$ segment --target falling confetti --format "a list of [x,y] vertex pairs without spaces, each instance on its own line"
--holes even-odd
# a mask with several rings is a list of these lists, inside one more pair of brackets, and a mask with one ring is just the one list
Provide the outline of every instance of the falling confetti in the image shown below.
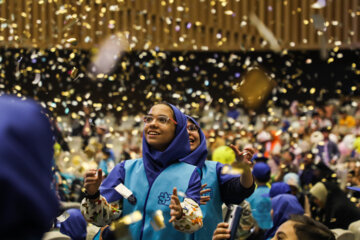
[[164,228],[165,228],[165,226],[163,214],[161,210],[157,210],[157,212],[156,210],[152,217],[152,220],[150,221],[151,225],[155,231],[158,231]]
[[116,221],[113,221],[110,226],[110,230],[113,232],[117,239],[121,238],[130,237],[130,234],[128,229],[129,225],[130,225],[137,222],[142,220],[143,217],[140,211],[134,211],[134,212],[127,215]]
[[325,7],[326,5],[326,0],[317,0],[317,2],[313,3],[311,6],[311,8],[316,9],[320,9]]
[[92,62],[89,67],[89,72],[96,76],[99,74],[109,74],[113,70],[121,56],[128,48],[128,43],[124,35],[120,33],[112,35],[106,39],[102,43],[97,51],[97,53],[94,57]]
[[41,79],[41,74],[40,73],[36,73],[35,76],[35,78],[32,82],[33,86],[34,85],[40,84],[39,83]]
[[270,48],[271,49],[276,52],[280,52],[281,50],[281,48],[277,40],[274,35],[265,25],[254,13],[250,14],[250,20],[252,24],[256,27],[259,33],[263,38],[269,42]]

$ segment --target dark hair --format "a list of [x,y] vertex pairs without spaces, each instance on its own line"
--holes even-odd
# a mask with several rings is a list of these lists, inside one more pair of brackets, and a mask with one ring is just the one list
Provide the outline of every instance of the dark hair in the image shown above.
[[312,219],[312,218],[302,215],[291,215],[290,220],[295,222],[294,227],[296,235],[298,239],[315,240],[336,240],[335,236],[326,226],[319,222]]
[[104,146],[102,149],[102,152],[108,156],[112,155],[111,154],[110,149]]

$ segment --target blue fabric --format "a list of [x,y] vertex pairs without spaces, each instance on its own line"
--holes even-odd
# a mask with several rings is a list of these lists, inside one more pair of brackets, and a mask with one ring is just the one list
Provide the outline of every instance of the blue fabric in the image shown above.
[[[200,197],[201,185],[201,181],[200,170],[197,168],[193,173],[190,178],[189,185],[187,190],[185,193],[187,197],[192,199],[193,200],[198,204],[200,204]],[[181,169],[179,172],[181,173]]]
[[227,115],[227,116],[236,120],[240,114],[238,110],[236,109],[229,109]]
[[360,191],[360,187],[346,187],[349,189],[355,191]]
[[[114,189],[119,183],[124,183],[125,175],[125,168],[124,166],[126,161],[123,161],[115,166],[108,176],[105,178],[100,187],[100,192],[103,197],[109,202],[114,202],[122,199],[123,197]],[[201,181],[199,171],[198,169],[193,172],[190,178],[189,185],[187,190],[185,194],[189,198],[190,198],[199,204],[200,200]],[[142,161],[142,158],[137,160]]]
[[[127,201],[123,201],[123,214],[126,215],[138,210],[143,213],[143,220],[130,225],[130,231],[134,240],[141,239],[186,239],[191,235],[176,230],[169,221],[170,219],[170,211],[169,206],[173,189],[175,186],[179,192],[185,193],[189,184],[190,179],[196,167],[185,163],[176,163],[171,165],[161,172],[151,186],[148,182],[145,173],[145,169],[142,161],[136,160],[130,160],[125,162],[125,170],[126,174],[124,183],[134,194],[137,198],[137,202],[136,205],[132,205]],[[155,231],[151,224],[152,217],[156,210],[161,210],[163,214],[166,227],[159,231]],[[180,201],[184,201],[180,193],[179,197]]]
[[194,233],[194,239],[202,240],[203,239],[212,239],[213,233],[215,230],[218,223],[222,222],[223,219],[222,214],[222,203],[219,184],[217,174],[217,166],[218,162],[206,161],[204,166],[202,169],[202,179],[201,183],[205,184],[206,182],[207,186],[205,189],[211,189],[211,191],[206,195],[210,195],[210,200],[204,205],[199,205],[202,211],[203,217],[203,226],[201,229]]
[[273,225],[273,223],[270,212],[271,212],[271,201],[269,197],[263,197],[263,195],[268,194],[270,190],[267,186],[258,186],[258,187],[254,192],[247,200],[251,206],[252,213],[260,228],[263,229],[270,229]]
[[123,198],[114,188],[121,183],[124,183],[125,175],[125,170],[124,165],[126,161],[123,161],[115,166],[108,176],[104,179],[99,189],[102,196],[110,203],[110,202],[114,202],[122,199]]
[[[330,140],[328,142],[328,147],[327,145],[328,151],[328,155],[330,160],[331,160],[336,156],[338,158],[340,157],[340,153],[338,147],[336,143]],[[325,163],[324,157],[325,145],[319,145],[321,144],[317,145],[318,153],[317,155],[320,157],[321,161],[323,161]]]
[[82,240],[86,239],[87,231],[87,225],[86,221],[81,213],[82,212],[78,209],[70,209],[66,211],[71,215],[65,220],[65,221],[60,224],[60,232],[66,235],[71,237],[72,240]]
[[284,120],[282,124],[281,130],[284,132],[286,132],[288,130],[290,126],[290,122],[288,120]]
[[276,182],[272,184],[270,189],[269,194],[266,194],[263,196],[273,198],[277,196],[278,195],[287,193],[291,193],[291,189],[289,185],[283,182]]
[[194,165],[200,168],[201,168],[204,166],[206,158],[207,158],[208,151],[207,150],[206,139],[204,134],[196,120],[189,116],[186,117],[191,120],[199,129],[200,141],[200,145],[192,152],[183,158],[180,159],[180,162],[183,162],[188,163],[192,165]]
[[52,180],[52,169],[53,145],[54,143],[49,120],[45,115],[42,108],[33,101],[28,100],[23,101],[18,98],[10,96],[0,96],[0,188],[2,192],[0,203],[1,208],[0,213],[0,230],[3,239],[10,235],[13,239],[20,235],[23,240],[28,236],[40,236],[50,228],[52,221],[56,216],[58,211],[59,205],[55,192],[50,189]]
[[257,162],[254,166],[252,172],[255,178],[263,182],[268,181],[270,177],[271,171],[270,167],[265,163],[261,162]]
[[219,184],[222,185],[223,185],[227,182],[234,178],[240,178],[240,175],[238,174],[233,174],[235,175],[229,174],[222,174],[222,169],[225,165],[221,163],[217,162],[216,169],[217,175],[219,180]]
[[273,227],[266,232],[265,237],[266,238],[272,238],[275,234],[280,225],[289,219],[291,215],[296,214],[302,215],[304,214],[304,210],[300,204],[295,196],[290,194],[280,194],[271,200],[273,212]]
[[173,111],[177,122],[175,133],[175,137],[165,151],[162,152],[154,149],[148,144],[145,137],[145,133],[143,133],[142,147],[143,151],[143,160],[145,168],[146,175],[148,180],[151,186],[152,183],[161,172],[163,170],[168,166],[176,162],[180,159],[185,157],[190,153],[190,149],[189,136],[187,130],[187,117],[177,108],[173,105],[169,104]]

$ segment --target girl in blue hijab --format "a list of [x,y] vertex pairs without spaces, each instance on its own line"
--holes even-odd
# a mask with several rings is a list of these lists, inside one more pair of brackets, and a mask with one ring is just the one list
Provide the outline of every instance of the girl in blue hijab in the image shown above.
[[271,199],[272,205],[272,209],[273,227],[266,232],[265,235],[265,239],[271,239],[275,234],[280,225],[289,220],[291,215],[296,215],[294,214],[302,215],[304,214],[304,210],[300,204],[295,196],[291,194],[281,194]]
[[[201,185],[200,178],[200,171],[193,165],[178,161],[190,153],[190,147],[187,129],[187,118],[181,111],[171,104],[161,103],[153,106],[144,118],[143,145],[143,158],[125,161],[117,165],[103,182],[98,190],[101,180],[102,171],[91,170],[85,174],[85,185],[87,196],[82,203],[81,209],[87,221],[99,226],[103,226],[110,223],[123,215],[129,214],[137,210],[141,212],[143,219],[131,225],[130,230],[133,239],[187,239],[191,233],[202,227],[202,214],[199,206]],[[155,215],[160,214],[155,210],[161,210],[165,226],[160,226],[161,230],[155,232]],[[183,194],[177,196],[178,191]]]
[[194,239],[211,239],[214,231],[216,228],[217,224],[223,220],[222,213],[222,203],[231,204],[240,204],[243,200],[251,195],[254,190],[254,184],[252,183],[249,188],[243,187],[240,180],[240,175],[221,174],[224,165],[218,162],[206,160],[207,154],[206,138],[198,123],[192,117],[188,116],[188,121],[187,128],[189,135],[190,147],[191,153],[179,161],[198,166],[201,170],[201,182],[205,188],[202,192],[205,194],[201,198],[201,208],[204,220],[204,225],[202,229],[194,233]]

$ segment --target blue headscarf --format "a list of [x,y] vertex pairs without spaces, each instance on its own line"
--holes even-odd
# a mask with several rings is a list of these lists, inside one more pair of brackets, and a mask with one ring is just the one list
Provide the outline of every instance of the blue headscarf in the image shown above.
[[145,137],[145,133],[143,133],[142,147],[143,149],[143,160],[146,174],[150,185],[152,184],[155,179],[165,168],[174,163],[178,161],[190,153],[190,149],[189,136],[187,130],[187,118],[179,109],[172,105],[168,104],[172,109],[174,113],[177,123],[175,131],[175,137],[165,151],[162,152],[152,148],[147,142]]
[[195,150],[185,157],[181,159],[180,158],[180,162],[185,162],[189,164],[194,165],[200,168],[200,169],[204,166],[208,151],[207,152],[206,140],[205,136],[200,127],[198,123],[192,117],[188,116],[186,117],[193,122],[199,129],[200,140],[200,144]]
[[291,215],[296,214],[302,215],[304,214],[304,210],[302,206],[300,204],[295,196],[291,194],[281,194],[271,199],[272,204],[273,214],[273,227],[267,231],[265,235],[265,239],[272,238],[275,234],[280,225],[285,222],[289,219]]
[[72,240],[84,240],[86,239],[87,231],[87,225],[86,221],[81,213],[82,212],[78,209],[71,209],[67,210],[70,216],[65,220],[65,221],[61,223],[60,228],[60,232],[66,235],[71,237]]
[[25,239],[32,236],[39,237],[51,227],[52,220],[55,218],[58,212],[59,204],[55,192],[50,189],[50,185],[52,181],[52,173],[51,169],[54,143],[49,120],[42,112],[42,108],[33,101],[28,100],[23,101],[18,98],[10,96],[0,96],[0,188],[2,193],[1,197],[0,212],[0,232],[3,238],[10,236],[13,238]]

